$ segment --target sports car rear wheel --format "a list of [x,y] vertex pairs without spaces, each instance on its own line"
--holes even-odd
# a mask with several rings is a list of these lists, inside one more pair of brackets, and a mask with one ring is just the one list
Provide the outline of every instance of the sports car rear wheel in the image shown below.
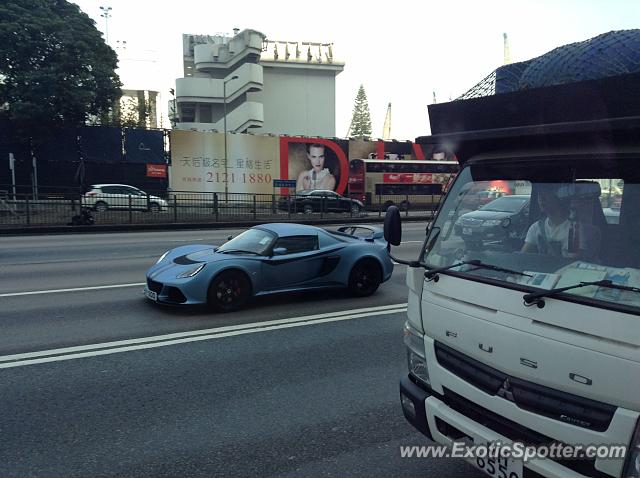
[[251,292],[250,282],[243,273],[236,271],[226,271],[221,273],[214,279],[209,288],[208,295],[208,301],[211,306],[218,310],[226,312],[235,310],[241,307],[249,299]]
[[349,288],[355,295],[363,297],[372,295],[378,288],[382,280],[382,274],[379,265],[372,260],[362,260],[355,265],[350,273]]

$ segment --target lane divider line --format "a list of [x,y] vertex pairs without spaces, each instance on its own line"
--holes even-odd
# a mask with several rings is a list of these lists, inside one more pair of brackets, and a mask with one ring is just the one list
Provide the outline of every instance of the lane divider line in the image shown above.
[[333,317],[337,317],[357,313],[357,314],[389,310],[406,307],[406,303],[397,304],[355,309],[337,312],[332,312],[292,318],[242,324],[182,332],[115,341],[107,342],[100,344],[93,344],[40,351],[0,356],[0,362],[11,361],[44,356],[55,355],[79,352],[99,348],[111,348],[155,341],[162,341],[176,339],[198,335],[206,335],[233,331],[254,328],[313,320]]
[[123,288],[130,287],[143,286],[147,283],[143,282],[141,283],[137,283],[121,284],[98,286],[94,286],[75,288],[48,290],[34,291],[22,292],[6,293],[0,294],[0,297],[7,297],[22,296],[57,293],[73,292],[93,290],[99,290],[117,288]]
[[261,332],[305,326],[364,318],[406,312],[406,303],[365,309],[356,309],[339,313],[318,314],[309,316],[258,323],[247,324],[174,334],[98,344],[11,355],[0,357],[0,369],[70,360],[133,351],[155,348],[206,340],[210,340]]

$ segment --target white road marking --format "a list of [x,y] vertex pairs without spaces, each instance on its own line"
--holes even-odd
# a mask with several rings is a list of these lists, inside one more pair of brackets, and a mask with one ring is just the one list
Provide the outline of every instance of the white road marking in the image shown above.
[[48,290],[34,291],[22,292],[8,293],[0,294],[0,297],[5,297],[22,296],[44,294],[71,292],[108,289],[117,288],[136,287],[143,286],[146,284],[143,282],[141,283],[137,283],[121,284],[98,286],[94,286],[75,288]]
[[198,341],[209,340],[260,332],[318,324],[342,321],[375,316],[405,312],[407,303],[397,304],[312,315],[293,318],[237,325],[140,338],[88,345],[9,355],[0,357],[0,369],[61,361],[161,347]]

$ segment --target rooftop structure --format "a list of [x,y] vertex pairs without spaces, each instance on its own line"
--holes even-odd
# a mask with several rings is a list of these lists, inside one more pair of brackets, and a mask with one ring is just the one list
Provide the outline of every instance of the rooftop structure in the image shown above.
[[345,66],[333,58],[333,44],[289,41],[270,41],[259,31],[247,29],[240,31],[235,28],[233,36],[221,34],[211,35],[183,34],[183,59],[184,77],[176,80],[175,97],[170,106],[171,117],[176,129],[184,130],[246,132],[296,135],[335,136],[335,77]]

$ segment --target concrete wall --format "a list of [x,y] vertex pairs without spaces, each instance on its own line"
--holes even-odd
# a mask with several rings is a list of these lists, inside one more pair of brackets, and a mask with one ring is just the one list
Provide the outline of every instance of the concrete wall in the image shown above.
[[247,94],[247,100],[264,103],[264,123],[262,127],[251,129],[256,134],[266,133],[296,135],[305,135],[329,137],[335,136],[335,71],[330,70],[322,71],[303,68],[271,67],[263,66],[264,91]]

